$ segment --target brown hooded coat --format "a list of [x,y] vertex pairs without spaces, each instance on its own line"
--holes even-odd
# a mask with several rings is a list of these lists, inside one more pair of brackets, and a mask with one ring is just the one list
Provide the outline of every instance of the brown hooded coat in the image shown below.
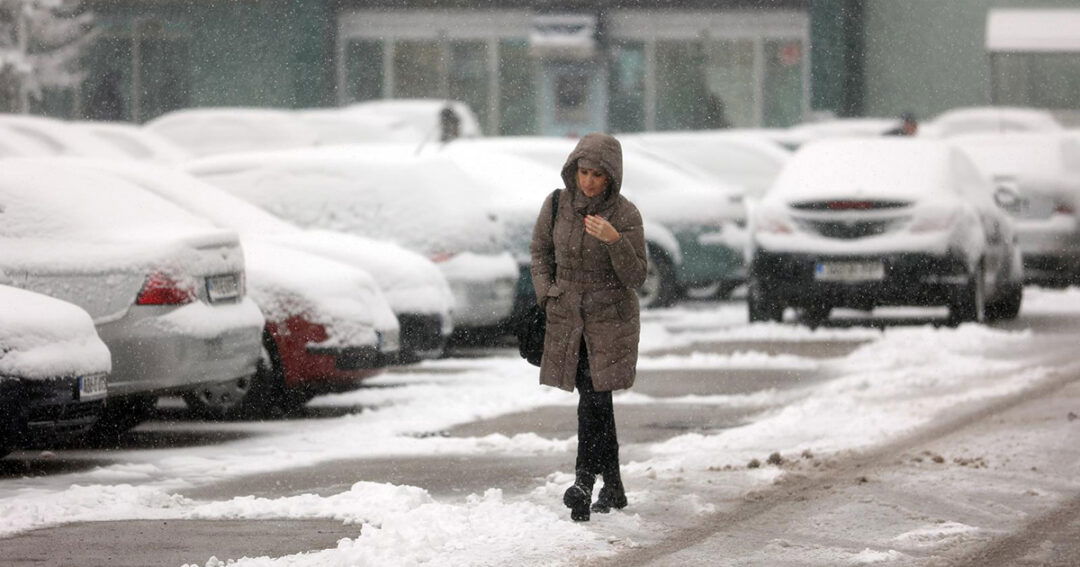
[[[552,231],[552,200],[550,196],[544,202],[535,225],[531,245],[531,272],[538,303],[546,308],[547,326],[540,376],[541,384],[574,391],[581,339],[584,335],[594,389],[599,392],[630,388],[635,380],[640,330],[639,304],[635,291],[645,281],[647,262],[641,214],[630,201],[620,195],[623,168],[621,145],[615,138],[604,134],[589,134],[580,141],[563,165],[562,176],[566,189],[560,192],[559,205]],[[581,157],[594,162],[608,175],[609,185],[603,196],[591,200],[574,197],[579,191],[576,181],[577,162]],[[621,234],[618,240],[607,244],[585,232],[584,219],[587,214],[596,214],[606,219]]]

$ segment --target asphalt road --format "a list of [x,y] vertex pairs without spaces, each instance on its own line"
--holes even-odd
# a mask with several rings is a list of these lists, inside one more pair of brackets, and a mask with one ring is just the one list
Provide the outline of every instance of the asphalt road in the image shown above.
[[[0,564],[15,566],[108,565],[114,567],[200,563],[210,557],[277,556],[332,547],[339,538],[356,536],[360,527],[333,521],[164,521],[89,522],[42,529],[0,540]],[[437,497],[456,498],[497,486],[507,493],[525,493],[537,487],[552,471],[572,469],[572,455],[508,457],[442,455],[428,457],[339,460],[305,468],[255,475],[181,492],[192,498],[221,500],[243,495],[278,497],[305,493],[336,494],[361,480],[420,486]],[[795,518],[815,504],[840,506],[855,495],[839,490],[822,489],[826,481],[808,476],[803,485],[788,486],[748,507],[728,509],[698,525],[680,527],[661,545],[635,551],[610,562],[621,565],[707,564],[716,551],[753,543],[753,536],[777,517]],[[1063,505],[1032,512],[1032,523],[987,540],[978,550],[966,550],[942,565],[984,565],[1041,564],[1038,558],[1080,557],[1080,497]],[[755,413],[745,409],[675,404],[637,404],[615,409],[624,460],[633,459],[640,446],[692,431],[709,432],[753,421]],[[811,386],[829,375],[784,371],[727,372],[688,370],[640,373],[635,390],[659,398],[699,394],[733,394]],[[973,414],[928,437],[904,440],[882,450],[890,466],[878,470],[877,476],[903,475],[904,457],[926,447],[947,446],[951,436],[988,432],[981,422],[1033,419],[1047,404],[1060,413],[1068,393],[1080,404],[1080,388],[1071,386],[1072,377],[1064,377],[1059,391],[1045,392],[1043,396]],[[461,437],[532,432],[544,437],[566,438],[576,433],[575,410],[569,406],[541,408],[462,425],[442,434]],[[164,441],[174,446],[212,444],[260,434],[229,425],[182,420],[150,422],[125,439],[125,449],[154,446]],[[27,452],[0,463],[0,481],[7,478],[31,479],[87,469],[108,463],[108,454],[74,449],[43,459]],[[1045,316],[1008,323],[1007,328],[1030,328],[1049,337],[1031,347],[1045,353],[1048,362],[1065,366],[1080,334],[1080,322],[1067,318]],[[695,345],[692,350],[721,353],[752,350],[827,358],[841,356],[859,345],[853,342],[787,343],[746,341]],[[862,467],[870,465],[857,459],[830,472],[839,478],[865,476]],[[1065,459],[1057,467],[1076,462]],[[905,499],[907,506],[918,496]]]

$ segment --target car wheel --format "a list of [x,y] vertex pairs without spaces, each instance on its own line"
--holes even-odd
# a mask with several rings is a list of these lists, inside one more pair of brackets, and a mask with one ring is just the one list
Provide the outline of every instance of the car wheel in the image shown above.
[[986,314],[985,293],[985,280],[983,268],[980,264],[971,275],[967,284],[961,289],[950,307],[950,324],[955,325],[965,322],[984,322]]
[[201,417],[216,419],[246,417],[265,417],[280,408],[285,388],[280,365],[267,344],[269,337],[265,337],[255,374],[221,383],[207,385],[183,394],[183,398],[191,411]]
[[1002,298],[986,306],[986,316],[988,320],[1010,320],[1015,319],[1018,315],[1022,304],[1023,288],[1022,284],[1010,284]]
[[156,411],[157,396],[149,395],[132,395],[108,399],[101,415],[87,433],[87,438],[98,442],[115,443],[120,435],[149,419]]
[[648,251],[648,267],[645,281],[638,292],[641,307],[646,309],[670,306],[680,296],[680,290],[675,277],[675,271],[671,262],[665,254],[650,247]]
[[767,290],[766,286],[756,279],[752,279],[749,283],[747,296],[748,316],[750,322],[764,322],[768,321],[781,322],[785,308],[783,304]]

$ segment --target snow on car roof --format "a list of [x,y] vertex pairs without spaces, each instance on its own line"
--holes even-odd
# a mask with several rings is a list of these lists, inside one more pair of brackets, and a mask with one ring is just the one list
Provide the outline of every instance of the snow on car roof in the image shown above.
[[341,109],[344,113],[369,114],[403,120],[409,123],[419,132],[424,132],[424,137],[437,141],[439,129],[439,114],[443,108],[449,104],[460,118],[460,134],[464,137],[482,136],[479,121],[471,108],[463,102],[438,99],[379,99],[355,103]]
[[276,109],[236,107],[182,109],[167,113],[145,124],[144,127],[163,136],[196,156],[202,156],[233,152],[295,148],[315,145],[319,137],[316,132],[290,112]]
[[1013,175],[1029,178],[1042,178],[1059,176],[1069,174],[1080,175],[1080,144],[1061,135],[1038,133],[1011,133],[1007,134],[972,134],[950,138],[950,142],[954,143],[965,151],[987,175]]
[[98,139],[102,140],[123,152],[133,159],[175,164],[190,158],[190,153],[160,135],[131,123],[94,121],[72,122],[72,126],[85,132]]
[[1056,132],[1061,131],[1062,127],[1050,112],[1044,110],[1019,107],[967,107],[947,111],[939,115],[928,124],[930,131],[941,136],[950,136],[978,132],[1002,132],[1033,131]]
[[477,199],[484,199],[484,193],[448,156],[435,153],[417,153],[415,144],[381,144],[314,148],[282,152],[267,152],[209,158],[189,164],[188,170],[204,179],[303,227],[317,227],[397,242],[409,248],[429,253],[451,250],[491,253],[505,249],[499,224],[484,208],[476,206]]
[[951,193],[952,165],[956,150],[943,142],[923,140],[881,138],[875,139],[827,140],[815,142],[802,147],[785,167],[769,191],[767,198],[789,201],[825,198],[832,196],[849,198],[864,196],[898,198],[916,197],[921,198]]
[[67,376],[79,376],[106,373],[111,370],[110,352],[98,336],[90,316],[86,311],[72,304],[40,294],[0,284],[0,379],[7,377],[38,379]]
[[66,122],[45,117],[24,115],[0,114],[0,130],[12,132],[29,147],[23,149],[25,154],[37,156],[76,156],[125,159],[129,157],[123,152],[111,146],[102,144],[87,133]]

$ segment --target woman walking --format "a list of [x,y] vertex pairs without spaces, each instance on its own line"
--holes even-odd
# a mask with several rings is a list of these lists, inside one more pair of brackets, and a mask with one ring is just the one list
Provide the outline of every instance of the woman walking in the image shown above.
[[[589,521],[591,510],[602,514],[628,504],[620,476],[617,438],[612,403],[612,390],[631,388],[635,378],[640,330],[639,307],[635,290],[645,281],[647,262],[641,215],[631,202],[620,195],[622,176],[622,154],[620,142],[610,135],[594,133],[583,137],[569,156],[561,172],[565,187],[559,194],[554,218],[552,196],[543,203],[533,234],[531,246],[531,272],[538,302],[546,310],[547,326],[540,375],[541,384],[579,392],[578,419],[578,446],[575,483],[565,491],[564,500],[574,521]],[[602,475],[603,483],[596,502],[590,505],[595,476]]]

